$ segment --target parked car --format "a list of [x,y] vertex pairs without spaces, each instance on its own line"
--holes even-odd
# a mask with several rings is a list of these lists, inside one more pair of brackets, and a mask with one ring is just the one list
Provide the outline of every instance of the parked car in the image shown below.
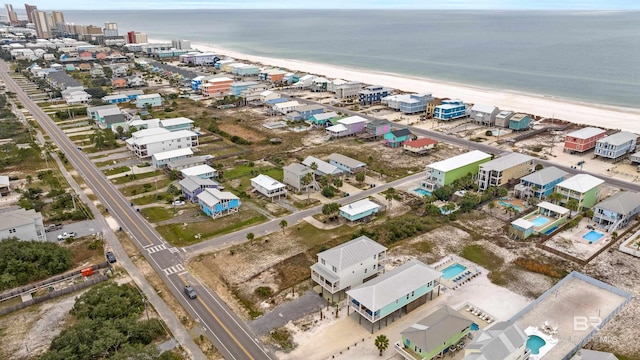
[[63,225],[61,224],[50,224],[45,228],[45,232],[49,232],[58,230],[63,228]]
[[191,299],[193,299],[197,298],[197,295],[195,291],[192,287],[191,285],[185,285],[184,290],[185,294]]
[[114,263],[116,262],[116,258],[113,252],[109,251],[105,253],[106,258],[109,263]]
[[70,238],[74,238],[77,234],[74,232],[64,232],[63,234],[59,235],[58,236],[58,240],[64,240]]
[[173,202],[173,205],[176,206],[181,206],[186,204],[184,203],[186,202],[177,200]]

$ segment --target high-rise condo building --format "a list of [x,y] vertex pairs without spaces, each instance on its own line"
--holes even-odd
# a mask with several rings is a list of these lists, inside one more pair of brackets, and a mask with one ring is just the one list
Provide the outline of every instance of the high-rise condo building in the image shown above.
[[17,13],[14,10],[12,5],[10,4],[5,4],[5,8],[7,15],[8,18],[11,25],[16,24],[18,21]]
[[48,19],[47,13],[43,11],[36,10],[31,13],[31,19],[35,26],[37,38],[47,39],[51,37],[51,32]]
[[37,6],[33,5],[25,4],[25,8],[27,16],[29,23],[35,23],[35,21],[32,16],[32,12],[37,10]]
[[103,32],[105,38],[114,37],[118,37],[118,30],[117,23],[111,22],[105,22],[105,26]]
[[59,23],[63,23],[65,22],[63,13],[59,11],[52,11],[52,17],[53,21],[51,25],[54,27]]

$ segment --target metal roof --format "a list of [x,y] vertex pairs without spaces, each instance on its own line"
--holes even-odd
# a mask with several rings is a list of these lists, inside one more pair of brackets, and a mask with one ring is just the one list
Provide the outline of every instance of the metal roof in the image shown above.
[[408,136],[412,134],[410,130],[405,128],[403,129],[395,130],[391,132],[395,137]]
[[464,329],[471,326],[474,322],[457,311],[447,305],[445,305],[421,320],[402,331],[401,335],[410,340],[412,345],[418,346],[423,352],[427,353],[440,348],[453,336],[460,333]]
[[635,209],[640,208],[640,193],[624,191],[616,194],[606,199],[595,205],[595,207],[600,209],[609,210],[617,214],[630,214]]
[[36,219],[42,218],[42,214],[32,209],[28,210],[22,208],[3,210],[1,213],[3,220],[0,225],[0,231],[8,229],[26,225],[33,224]]
[[157,161],[170,159],[172,158],[188,156],[193,155],[193,152],[191,148],[183,148],[179,149],[171,150],[153,154],[152,157]]
[[[133,142],[138,145],[142,145],[154,143],[164,141],[171,141],[171,140],[197,136],[195,132],[187,130],[179,130],[181,131],[169,132],[162,134],[147,136],[137,139]],[[147,130],[152,130],[151,128]]]
[[302,175],[306,173],[311,171],[312,173],[312,170],[306,166],[303,165],[298,163],[293,163],[283,167],[283,171],[290,172],[295,174]]
[[347,291],[348,295],[356,300],[373,312],[374,312],[419,288],[441,277],[442,273],[417,260],[411,260],[406,263],[351,290]]
[[338,114],[337,113],[332,111],[333,112],[328,112],[324,113],[316,114],[312,116],[314,119],[319,121],[322,120],[326,120],[331,119],[338,116]]
[[202,165],[198,165],[184,169],[181,170],[181,173],[185,176],[197,176],[203,174],[214,173],[217,171],[209,165],[203,164]]
[[326,128],[327,131],[337,133],[345,131],[349,130],[348,129],[345,125],[339,123],[335,125],[333,125],[331,126]]
[[386,247],[365,236],[361,236],[357,238],[317,254],[319,259],[324,259],[327,264],[331,266],[335,266],[339,271],[347,268],[355,264],[361,263],[364,260],[387,250]]
[[188,176],[183,179],[179,181],[179,185],[187,190],[192,192],[199,188],[203,186],[215,186],[219,184],[215,181],[208,178],[201,178],[197,176]]
[[590,127],[588,127],[566,134],[567,137],[571,137],[581,139],[586,139],[605,133],[605,130],[598,128]]
[[425,146],[439,143],[435,140],[430,138],[422,138],[410,141],[406,141],[403,146],[419,148]]
[[307,156],[302,163],[302,164],[310,168],[314,162],[317,166],[317,171],[323,175],[329,175],[327,174],[335,175],[340,174],[342,171],[334,165],[324,161],[312,156]]
[[532,222],[522,218],[519,218],[511,222],[512,225],[523,229],[529,229],[535,227],[535,224]]
[[533,157],[524,154],[516,153],[510,153],[506,155],[492,160],[479,165],[481,169],[488,171],[503,171],[524,163],[532,161]]
[[537,171],[531,174],[525,176],[521,178],[521,181],[525,181],[542,186],[550,183],[560,178],[563,178],[569,174],[565,171],[553,166],[550,166]]
[[218,203],[222,200],[229,200],[240,199],[232,193],[224,191],[224,192],[214,188],[207,188],[197,195],[197,198],[208,206],[212,206]]
[[638,135],[633,133],[624,131],[619,132],[602,138],[597,141],[597,143],[603,143],[616,146],[624,144],[638,139]]
[[438,162],[427,165],[427,167],[438,171],[447,172],[479,161],[491,158],[491,155],[478,150],[474,150],[469,152],[446,159]]
[[464,360],[486,360],[505,359],[515,351],[523,346],[526,342],[528,337],[516,323],[506,322],[499,322],[487,329],[477,331],[473,339],[465,348],[474,352],[464,357]]
[[491,105],[479,104],[474,104],[470,111],[473,111],[478,112],[491,114],[492,113],[496,110],[500,110],[495,106]]
[[190,124],[194,123],[194,121],[188,118],[184,117],[176,117],[178,118],[173,118],[161,120],[159,122],[162,127],[172,126],[177,125],[186,124]]
[[545,201],[544,201],[537,204],[537,207],[549,210],[559,214],[562,215],[569,214],[570,210],[564,207]]
[[556,185],[556,186],[581,193],[584,193],[604,183],[605,181],[591,175],[585,174],[577,174],[572,177]]
[[597,351],[586,349],[580,349],[570,360],[619,360],[614,354],[606,352]]
[[332,160],[340,164],[342,164],[348,167],[353,169],[354,168],[362,167],[366,166],[366,164],[362,162],[344,155],[336,153],[333,153],[328,156],[328,160],[330,161]]
[[354,216],[374,209],[381,208],[377,203],[373,202],[367,198],[340,207],[340,212],[345,213],[350,216]]
[[345,118],[338,121],[340,123],[346,125],[354,124],[363,122],[367,122],[367,120],[366,119],[359,116],[351,116],[346,118]]
[[260,174],[256,177],[251,179],[251,182],[259,186],[268,190],[274,190],[285,187],[285,185],[274,179],[269,176],[262,174]]

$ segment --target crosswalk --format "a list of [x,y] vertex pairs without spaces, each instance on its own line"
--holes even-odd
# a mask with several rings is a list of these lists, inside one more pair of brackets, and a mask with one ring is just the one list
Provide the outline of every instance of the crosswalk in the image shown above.
[[178,264],[176,265],[175,265],[165,269],[163,269],[163,271],[165,274],[167,276],[184,271],[185,269],[183,265],[182,264]]
[[167,249],[165,244],[160,244],[162,245],[156,245],[149,247],[146,248],[149,254],[153,254],[153,253],[161,251]]

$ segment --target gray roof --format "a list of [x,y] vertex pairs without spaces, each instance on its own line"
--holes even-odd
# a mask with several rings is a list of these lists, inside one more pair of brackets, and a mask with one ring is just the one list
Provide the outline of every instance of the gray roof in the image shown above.
[[303,105],[305,106],[300,106],[295,109],[299,112],[304,111],[310,111],[317,110],[321,109],[324,110],[324,107],[320,105]]
[[339,270],[347,268],[354,264],[360,263],[364,260],[387,250],[388,249],[371,239],[365,236],[360,236],[360,237],[325,251],[318,253],[318,257],[323,259],[328,263],[334,266]]
[[219,203],[222,200],[229,200],[240,199],[236,196],[230,192],[221,191],[217,189],[213,188],[205,188],[204,191],[198,194],[197,198],[208,206],[212,206]]
[[412,134],[410,130],[405,128],[406,129],[401,129],[392,131],[392,133],[395,137],[408,136]]
[[533,157],[524,154],[516,153],[510,153],[510,154],[500,157],[479,165],[480,169],[491,171],[502,171],[527,162],[533,160]]
[[366,127],[375,127],[387,125],[392,123],[391,122],[385,119],[375,119],[373,120],[372,120],[366,124]]
[[526,342],[528,337],[516,323],[504,322],[499,322],[487,329],[478,331],[475,335],[473,340],[464,348],[467,350],[474,350],[478,352],[466,356],[463,360],[486,360],[505,359],[517,349],[521,348]]
[[33,224],[35,219],[42,218],[42,214],[32,209],[28,210],[21,208],[12,208],[7,209],[0,212],[3,219],[0,225],[0,231],[12,228]]
[[342,173],[342,170],[339,169],[334,165],[329,164],[329,163],[319,159],[312,156],[307,156],[302,163],[302,164],[306,166],[311,167],[314,162],[317,166],[317,172],[323,175],[331,174],[332,175],[336,175]]
[[203,164],[207,161],[201,156],[192,156],[194,157],[190,157],[181,159],[173,160],[168,162],[167,165],[170,168],[179,167],[197,164]]
[[70,76],[65,72],[61,71],[55,71],[54,72],[50,72],[47,76],[52,79],[56,81],[58,84],[62,84],[65,88],[70,87],[79,87],[83,85],[78,81]]
[[192,192],[201,187],[202,186],[215,186],[219,184],[217,182],[208,178],[201,178],[197,176],[188,176],[179,181],[179,185],[189,191]]
[[410,260],[404,264],[353,289],[346,291],[348,295],[353,298],[372,311],[376,311],[432,281],[437,280],[442,276],[441,272],[436,270],[417,260]]
[[330,160],[334,160],[334,161],[347,166],[350,168],[355,168],[363,166],[367,165],[366,164],[362,162],[344,155],[336,153],[333,153],[327,157]]
[[110,105],[105,105],[93,106],[87,107],[87,111],[90,112],[96,112],[101,110],[110,109],[119,109],[117,105],[113,104],[108,104]]
[[618,214],[630,214],[636,208],[640,207],[640,194],[635,192],[630,192],[624,191],[616,194],[602,201],[596,205],[596,207],[605,210],[609,210]]
[[619,360],[615,355],[611,353],[591,350],[585,349],[580,349],[570,360]]
[[293,163],[283,167],[283,171],[285,171],[300,175],[303,175],[308,172],[312,170],[306,166],[303,165],[298,163]]
[[565,135],[568,137],[572,137],[582,139],[587,139],[600,134],[605,133],[605,130],[598,128],[591,127],[587,127],[572,132]]
[[[410,340],[412,345],[418,346],[424,352],[428,353],[433,350],[441,348],[446,341],[453,336],[459,333],[464,329],[471,326],[473,322],[449,306],[445,305],[411,326],[405,329],[401,333],[402,336]],[[491,358],[494,360],[499,358]]]
[[623,131],[614,134],[600,139],[596,142],[603,143],[613,145],[621,145],[636,139],[639,137],[634,133]]
[[537,171],[521,178],[522,181],[530,182],[534,184],[543,185],[551,183],[551,182],[560,178],[563,178],[568,175],[568,173],[560,169],[553,166],[550,166]]
[[104,120],[106,124],[122,123],[126,121],[125,117],[124,115],[120,113],[121,114],[116,114],[108,115],[104,116]]

